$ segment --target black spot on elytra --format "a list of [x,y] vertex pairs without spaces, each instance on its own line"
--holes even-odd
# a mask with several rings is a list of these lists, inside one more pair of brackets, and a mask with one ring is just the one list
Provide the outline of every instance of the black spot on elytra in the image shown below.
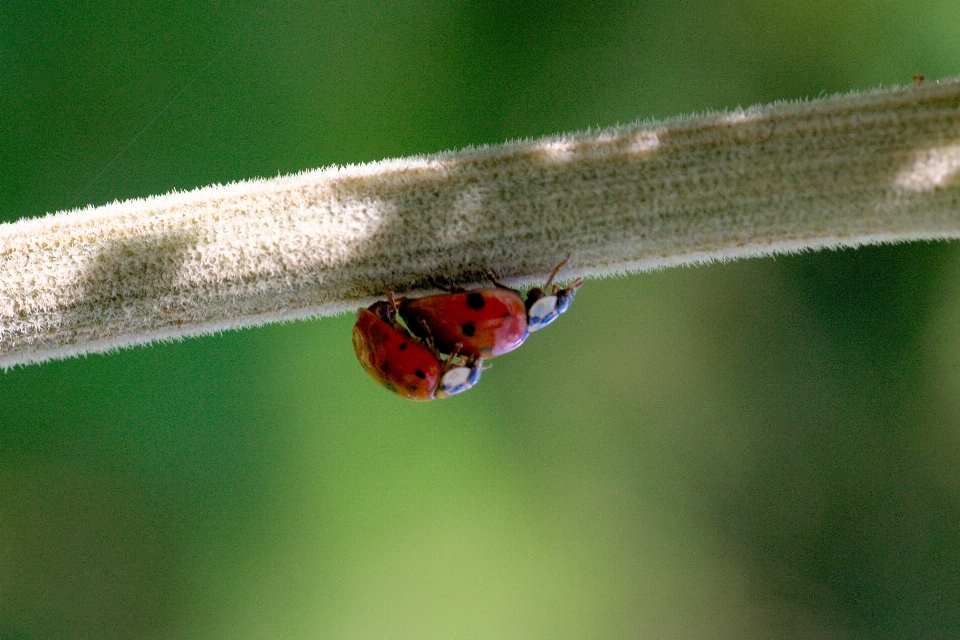
[[476,329],[476,325],[472,322],[466,322],[461,327],[461,331],[464,336],[471,337],[475,335]]
[[420,368],[416,369],[415,374],[418,378],[425,379],[426,375]]
[[399,345],[398,350],[400,351],[404,351],[407,349],[408,345],[408,343],[407,342],[403,342]]
[[466,298],[467,306],[472,309],[476,310],[480,310],[484,307],[486,303],[483,295],[478,293],[469,293]]
[[384,374],[385,373],[389,372],[391,368],[390,362],[389,361],[385,361],[382,363],[381,370]]
[[416,385],[411,385],[407,387],[408,390],[412,392],[417,391],[419,387]]

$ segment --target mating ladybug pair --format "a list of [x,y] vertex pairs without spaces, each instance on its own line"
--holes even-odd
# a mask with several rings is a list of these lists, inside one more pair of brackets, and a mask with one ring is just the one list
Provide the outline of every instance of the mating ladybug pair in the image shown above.
[[[565,260],[553,270],[543,289],[533,287],[524,299],[519,292],[501,284],[490,274],[494,287],[472,291],[457,290],[447,293],[412,299],[388,297],[388,301],[378,301],[366,309],[359,309],[357,321],[353,329],[353,344],[361,365],[378,383],[401,396],[416,400],[428,400],[450,396],[467,390],[479,381],[483,358],[505,354],[519,347],[530,333],[546,326],[567,310],[582,282],[576,278],[566,290],[552,282]],[[406,327],[400,324],[398,317],[406,323]]]

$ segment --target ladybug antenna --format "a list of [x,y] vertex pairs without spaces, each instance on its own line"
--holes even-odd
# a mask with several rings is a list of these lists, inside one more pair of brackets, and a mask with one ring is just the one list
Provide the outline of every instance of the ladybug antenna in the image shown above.
[[553,269],[544,286],[543,287],[543,291],[549,290],[553,282],[559,271],[571,257],[571,255],[569,252],[566,257]]
[[[526,309],[529,312],[532,306],[539,300],[548,295],[556,295],[561,289],[558,285],[553,285],[553,281],[561,269],[572,255],[568,253],[566,257],[554,267],[543,287],[533,287],[528,290],[525,302]],[[575,283],[571,288],[574,290],[581,285]]]

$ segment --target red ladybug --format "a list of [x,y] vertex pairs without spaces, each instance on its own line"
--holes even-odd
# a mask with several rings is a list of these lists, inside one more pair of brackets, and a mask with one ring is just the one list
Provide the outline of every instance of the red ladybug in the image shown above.
[[359,309],[357,321],[353,329],[353,343],[358,359],[365,370],[381,385],[403,397],[418,400],[428,400],[450,396],[466,391],[479,381],[481,369],[480,358],[461,358],[452,350],[446,360],[441,359],[439,352],[429,344],[424,345],[396,322],[395,306],[389,302],[380,301],[365,309]]
[[398,312],[414,334],[431,339],[441,353],[457,352],[476,358],[498,356],[518,348],[526,339],[530,332],[543,328],[568,309],[582,281],[576,278],[566,290],[551,283],[566,259],[553,270],[544,288],[552,292],[547,295],[539,288],[530,289],[525,301],[517,291],[500,284],[491,276],[496,288],[454,292],[413,299],[401,299],[398,303]]

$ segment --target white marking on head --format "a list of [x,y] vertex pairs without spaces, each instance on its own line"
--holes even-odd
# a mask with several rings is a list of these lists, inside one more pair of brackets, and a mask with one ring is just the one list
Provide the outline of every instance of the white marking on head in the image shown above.
[[556,295],[549,295],[541,298],[532,304],[528,312],[528,329],[530,332],[538,330],[546,326],[559,316],[557,309],[558,299]]
[[469,389],[476,384],[479,380],[480,369],[476,367],[456,367],[449,370],[442,376],[435,395],[439,398],[455,395],[465,391]]

